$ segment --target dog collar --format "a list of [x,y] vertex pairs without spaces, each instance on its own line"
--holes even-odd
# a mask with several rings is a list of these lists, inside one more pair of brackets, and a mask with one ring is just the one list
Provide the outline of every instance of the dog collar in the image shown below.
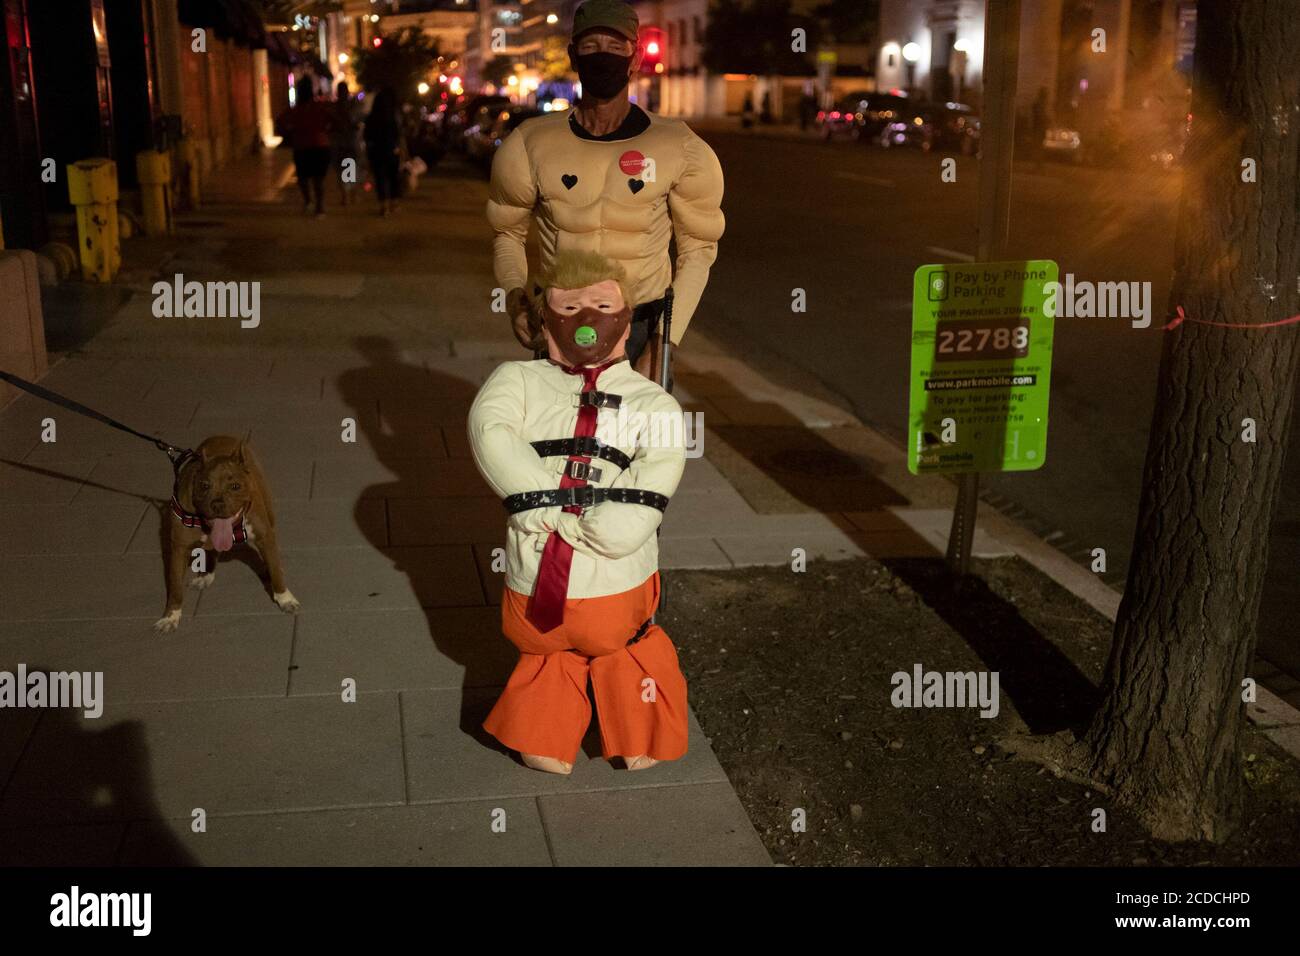
[[[210,532],[211,525],[202,516],[185,511],[181,506],[176,496],[174,494],[170,501],[171,510],[180,520],[183,526],[189,528],[198,528],[206,533]],[[244,524],[243,509],[234,517],[232,527],[233,539],[236,544],[243,543],[247,538],[247,534]]]

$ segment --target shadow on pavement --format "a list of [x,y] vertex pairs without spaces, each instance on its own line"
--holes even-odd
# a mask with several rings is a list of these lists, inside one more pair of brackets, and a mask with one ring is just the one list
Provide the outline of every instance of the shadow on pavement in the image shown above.
[[[368,486],[355,503],[354,519],[370,544],[393,561],[395,567],[409,577],[413,593],[420,594],[420,571],[404,564],[404,548],[391,546],[387,531],[366,520],[362,510],[366,500],[383,499],[387,510],[390,500],[415,497],[427,484],[423,469],[428,465],[428,443],[441,440],[435,416],[458,417],[463,424],[477,389],[469,382],[405,361],[394,341],[380,336],[362,336],[353,343],[367,364],[341,373],[337,381],[338,392],[355,412],[358,427],[380,464],[395,476],[393,480]],[[493,666],[494,658],[477,651],[462,637],[445,633],[438,625],[429,606],[421,606],[428,620],[429,634],[437,651],[463,668],[460,729],[486,747],[505,753],[511,753],[480,726],[510,672]],[[407,415],[384,415],[382,422],[376,412],[384,397],[399,401],[403,409],[429,408],[430,421],[422,423]],[[482,641],[506,641],[498,631],[475,636]],[[457,498],[436,498],[437,506],[454,510]],[[481,579],[485,598],[492,583]],[[501,537],[504,541],[505,515],[502,511]],[[434,459],[435,463],[446,463],[449,459]]]
[[[37,720],[26,736],[26,745],[0,791],[6,813],[0,817],[0,866],[61,866],[110,865],[116,863],[123,848],[123,823],[163,821],[164,817],[153,796],[152,774],[143,725],[136,721],[121,721],[97,730],[75,710],[48,708],[39,711]],[[193,866],[199,863],[163,824],[132,828],[131,858],[153,865]],[[18,723],[29,712],[5,708],[0,714],[0,742],[11,743],[22,733]],[[41,666],[29,665],[28,674],[48,671]]]
[[[788,496],[826,516],[859,541],[865,550],[901,579],[965,641],[991,671],[999,671],[999,683],[1033,733],[1049,733],[1076,726],[1088,718],[1096,701],[1096,688],[1064,653],[1023,617],[1017,607],[992,591],[984,580],[971,576],[957,596],[944,557],[887,508],[909,505],[909,501],[876,476],[865,463],[827,441],[823,435],[774,402],[755,401],[717,378],[681,373],[682,384],[703,401],[685,403],[688,408],[702,408],[709,429]],[[873,536],[858,536],[857,528],[884,530],[888,544],[873,548]],[[726,416],[727,421],[709,422],[711,410]]]

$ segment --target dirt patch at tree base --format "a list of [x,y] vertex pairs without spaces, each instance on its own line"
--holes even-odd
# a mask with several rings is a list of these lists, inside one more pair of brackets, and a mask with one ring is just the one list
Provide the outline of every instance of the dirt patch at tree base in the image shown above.
[[[1111,637],[1109,621],[1017,558],[977,562],[966,593],[955,597],[941,559],[817,561],[798,574],[787,567],[666,572],[668,603],[660,618],[677,645],[697,717],[775,863],[794,865],[1112,865],[1294,865],[1300,862],[1300,765],[1250,725],[1243,739],[1246,809],[1242,824],[1228,842],[1171,844],[1151,839],[1131,814],[1107,797],[1001,752],[993,742],[1011,733],[1050,733],[1082,727],[1092,709]],[[999,671],[999,711],[988,719],[975,707],[894,707],[895,673],[913,675],[917,664],[926,672]],[[1105,832],[1093,832],[1097,808],[1105,811]]]

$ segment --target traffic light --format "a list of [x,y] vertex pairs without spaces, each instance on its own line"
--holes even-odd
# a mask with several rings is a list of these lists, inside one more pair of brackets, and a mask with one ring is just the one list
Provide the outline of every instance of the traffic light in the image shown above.
[[641,72],[649,74],[661,74],[665,72],[666,49],[665,36],[661,29],[653,27],[642,30],[641,40],[644,45],[644,54],[641,66]]

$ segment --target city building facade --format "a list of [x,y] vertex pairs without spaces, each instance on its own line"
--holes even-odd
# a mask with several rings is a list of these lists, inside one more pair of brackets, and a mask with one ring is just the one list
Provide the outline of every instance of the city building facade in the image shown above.
[[[1195,5],[1191,0],[1037,0],[1022,3],[1016,109],[1026,118],[1038,102],[1059,121],[1083,130],[1100,128],[1117,112],[1150,108],[1155,101],[1172,103],[1185,95],[1190,82],[1190,63],[1184,54],[1194,41]],[[983,69],[985,0],[881,0],[879,43],[875,73],[876,85],[881,89],[898,88],[934,102],[957,101],[979,105]]]

